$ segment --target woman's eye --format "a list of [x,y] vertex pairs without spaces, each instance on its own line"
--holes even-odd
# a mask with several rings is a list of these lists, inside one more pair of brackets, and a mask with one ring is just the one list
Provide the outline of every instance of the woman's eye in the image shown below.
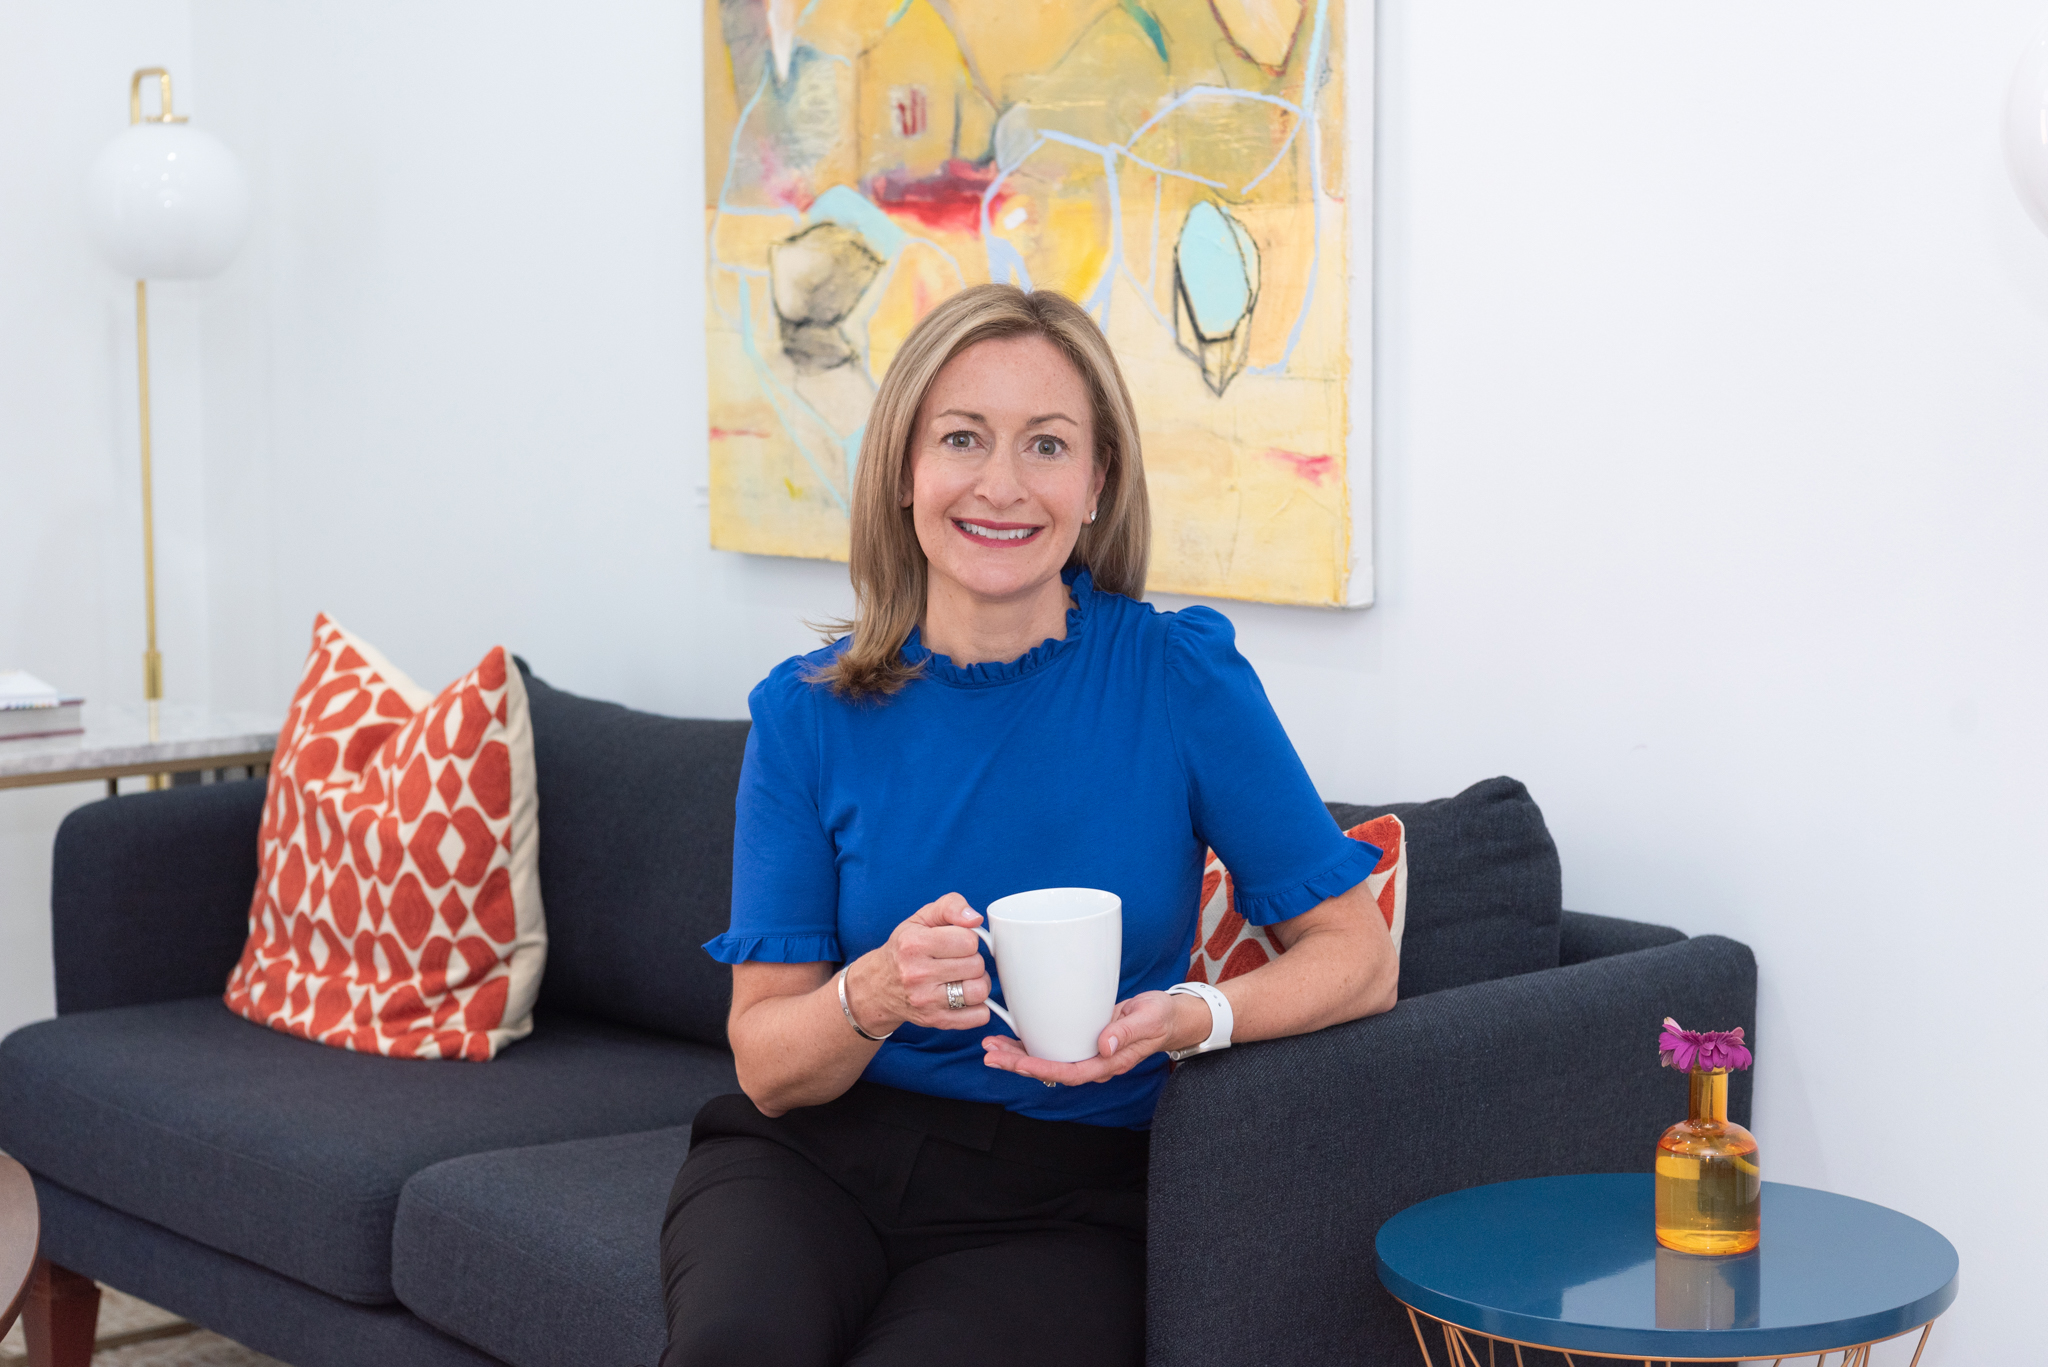
[[956,449],[968,449],[973,443],[973,434],[963,431],[946,434],[941,440],[943,445]]
[[1043,457],[1056,457],[1062,453],[1062,445],[1057,439],[1047,436],[1043,436],[1034,440],[1032,447],[1033,453]]

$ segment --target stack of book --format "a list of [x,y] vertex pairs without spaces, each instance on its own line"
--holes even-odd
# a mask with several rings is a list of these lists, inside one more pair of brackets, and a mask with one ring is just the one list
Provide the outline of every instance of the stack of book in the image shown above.
[[82,733],[83,698],[62,696],[54,689],[28,673],[18,671],[0,671],[0,741]]

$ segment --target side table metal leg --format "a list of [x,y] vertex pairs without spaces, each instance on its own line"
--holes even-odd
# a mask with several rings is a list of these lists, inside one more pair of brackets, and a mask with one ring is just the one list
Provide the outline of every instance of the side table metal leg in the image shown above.
[[1434,1367],[1426,1340],[1420,1327],[1417,1312],[1409,1306],[1408,1314],[1425,1362],[1425,1367]]

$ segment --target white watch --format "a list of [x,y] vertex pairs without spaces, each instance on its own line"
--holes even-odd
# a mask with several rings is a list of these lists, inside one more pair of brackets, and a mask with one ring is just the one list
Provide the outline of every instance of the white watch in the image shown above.
[[1226,995],[1216,986],[1200,982],[1181,982],[1167,989],[1167,995],[1187,995],[1199,997],[1208,1004],[1212,1015],[1212,1027],[1208,1037],[1199,1044],[1185,1049],[1168,1051],[1168,1057],[1177,1062],[1196,1055],[1227,1049],[1231,1046],[1234,1023],[1233,1011]]

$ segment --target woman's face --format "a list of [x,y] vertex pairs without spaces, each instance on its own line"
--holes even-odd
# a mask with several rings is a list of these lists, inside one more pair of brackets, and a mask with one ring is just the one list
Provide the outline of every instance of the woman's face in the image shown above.
[[1058,577],[1099,496],[1105,477],[1096,469],[1090,388],[1075,366],[1045,337],[1028,335],[983,341],[958,353],[942,368],[924,396],[911,438],[910,487],[903,493],[937,588],[946,580],[979,600],[1004,601],[1026,597]]

